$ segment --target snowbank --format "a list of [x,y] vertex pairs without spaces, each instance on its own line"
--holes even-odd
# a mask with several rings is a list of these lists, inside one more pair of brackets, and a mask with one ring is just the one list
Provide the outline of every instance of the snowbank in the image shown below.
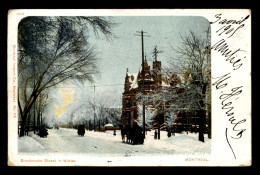
[[113,127],[113,125],[109,123],[110,124],[103,125],[106,127]]
[[24,137],[19,137],[18,142],[18,151],[21,152],[38,152],[43,149],[44,149],[44,146],[37,141],[33,138],[29,136],[22,136]]
[[201,155],[210,154],[211,148],[211,140],[207,138],[207,135],[205,135],[205,143],[198,141],[198,134],[190,133],[188,135],[185,133],[179,134],[175,134],[175,136],[167,137],[167,132],[161,130],[161,140],[154,140],[154,131],[148,131],[145,139],[144,144],[138,145],[133,145],[122,142],[120,130],[116,130],[116,136],[112,135],[114,131],[98,132],[90,131],[86,131],[84,137],[78,136],[76,129],[69,129],[61,128],[59,129],[48,129],[49,134],[47,138],[41,138],[38,136],[33,134],[19,138],[19,152],[26,153],[33,153],[38,152],[39,154],[44,153],[44,154],[49,153],[75,154],[75,153],[99,156],[134,156],[165,155]]
[[192,154],[196,155],[201,154],[210,154],[211,146],[211,140],[209,140],[207,135],[205,133],[204,138],[204,140],[205,142],[198,141],[198,132],[197,134],[193,133],[189,133],[187,134],[185,133],[179,134],[178,133],[174,135],[176,136],[172,136],[163,140],[171,145],[174,145],[177,149],[178,147],[178,151],[186,154]]

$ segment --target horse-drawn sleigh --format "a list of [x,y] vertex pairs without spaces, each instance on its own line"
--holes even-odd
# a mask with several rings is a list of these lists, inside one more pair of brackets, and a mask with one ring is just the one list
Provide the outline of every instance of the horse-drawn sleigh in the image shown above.
[[141,127],[137,125],[138,124],[134,122],[133,126],[132,127],[128,126],[121,127],[121,130],[122,142],[125,142],[131,144],[142,144],[144,143],[144,139],[142,129]]

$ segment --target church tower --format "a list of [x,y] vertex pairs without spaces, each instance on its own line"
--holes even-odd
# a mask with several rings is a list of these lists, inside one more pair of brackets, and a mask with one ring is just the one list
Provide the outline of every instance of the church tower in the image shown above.
[[[141,93],[143,88],[144,88],[144,94],[145,93],[147,93],[152,90],[153,84],[154,82],[153,77],[151,72],[150,67],[147,62],[146,55],[145,57],[144,66],[144,70],[141,68],[138,74],[138,86],[140,90]],[[144,74],[144,78],[143,76]],[[143,86],[144,84],[144,87]]]
[[154,82],[155,90],[159,90],[162,85],[162,81],[161,66],[161,61],[157,61],[157,57],[158,53],[162,53],[162,51],[158,51],[157,48],[157,47],[156,45],[153,51],[153,59],[154,57],[153,66],[153,72]]
[[154,82],[155,90],[157,90],[162,86],[162,82],[161,67],[161,61],[153,61],[153,72]]

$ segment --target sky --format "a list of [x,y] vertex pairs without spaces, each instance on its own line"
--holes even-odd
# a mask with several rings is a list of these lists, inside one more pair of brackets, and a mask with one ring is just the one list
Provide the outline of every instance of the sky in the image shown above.
[[[98,64],[101,76],[95,77],[95,83],[86,82],[79,87],[71,88],[75,85],[60,85],[62,88],[55,92],[54,98],[56,98],[56,111],[61,110],[65,113],[66,106],[71,103],[76,103],[81,98],[96,97],[96,99],[108,99],[106,102],[108,106],[120,106],[122,102],[122,95],[124,87],[124,83],[127,67],[129,73],[138,73],[138,71],[141,66],[142,61],[141,36],[136,36],[138,31],[143,30],[148,37],[144,36],[144,50],[148,63],[152,68],[152,63],[153,59],[152,54],[154,47],[157,46],[157,49],[164,52],[158,54],[158,61],[162,61],[162,67],[167,66],[167,59],[174,54],[171,48],[175,48],[180,44],[181,40],[180,35],[184,35],[192,31],[202,38],[206,38],[206,30],[208,29],[209,23],[206,18],[194,16],[121,16],[117,17],[113,17],[113,21],[118,24],[113,28],[113,32],[116,37],[112,38],[110,42],[104,38],[97,39],[94,34],[90,32],[88,42],[94,46],[97,55],[100,59]],[[94,85],[96,86],[94,91]],[[61,89],[67,89],[65,91]]]

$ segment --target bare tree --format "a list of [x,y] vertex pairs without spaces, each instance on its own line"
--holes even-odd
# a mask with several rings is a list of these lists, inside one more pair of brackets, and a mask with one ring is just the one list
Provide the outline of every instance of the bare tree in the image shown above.
[[[156,115],[156,111],[155,109],[148,106],[146,106],[145,111],[146,109],[145,114],[145,125],[147,129],[152,129],[154,121]],[[137,124],[141,127],[143,127],[143,110],[142,105],[141,103],[137,105],[138,107],[138,117],[139,115],[137,122]]]
[[[181,36],[182,41],[180,45],[176,49],[172,48],[175,55],[169,58],[169,62],[170,66],[164,70],[170,80],[171,87],[163,88],[162,89],[144,96],[138,96],[140,101],[144,100],[147,105],[152,105],[157,110],[157,114],[168,115],[168,123],[173,123],[176,118],[176,114],[186,112],[190,113],[199,118],[199,141],[204,142],[204,126],[206,123],[205,118],[205,111],[208,111],[210,115],[210,76],[210,45],[209,38],[202,39],[192,32],[190,32],[189,35]],[[167,120],[166,123],[167,126]]]
[[[144,104],[147,106],[146,110],[147,114],[145,117],[146,122],[145,124],[149,127],[151,127],[151,125],[156,126],[158,129],[158,139],[160,139],[160,129],[162,124],[164,124],[164,116],[166,115],[167,109],[165,106],[166,106],[166,92],[168,92],[168,90],[157,90],[157,91],[149,93],[145,95],[141,94],[143,93],[138,93],[137,96],[138,101],[139,105],[138,106],[140,106],[140,104]],[[138,108],[139,116],[142,116],[142,110],[140,107]],[[138,121],[141,123],[142,123],[142,121]]]
[[178,110],[182,110],[191,112],[195,115],[199,117],[199,140],[204,142],[204,125],[206,124],[205,117],[205,111],[210,111],[210,79],[211,75],[210,56],[210,51],[209,28],[207,32],[207,38],[203,39],[199,37],[194,33],[190,31],[189,35],[181,36],[182,42],[180,46],[173,50],[177,55],[177,57],[172,57],[168,60],[171,66],[168,70],[175,73],[181,77],[182,77],[182,81],[179,82],[179,88],[173,88],[170,92],[172,99],[169,100],[173,102],[169,109]]
[[112,34],[111,28],[115,24],[103,17],[26,17],[19,23],[18,30],[18,76],[19,80],[18,99],[19,110],[21,121],[21,129],[20,136],[24,136],[25,123],[29,113],[40,94],[47,89],[52,87],[58,84],[69,80],[82,82],[86,80],[93,81],[93,75],[98,73],[96,62],[97,58],[95,55],[94,50],[87,41],[89,28],[92,27],[96,36],[100,37],[102,33],[106,38],[110,38]]
[[52,99],[48,98],[48,94],[46,92],[42,92],[39,96],[35,102],[35,111],[36,115],[34,119],[34,129],[38,131],[39,127],[41,127],[43,124],[43,113],[48,109],[50,102],[51,104],[51,100]]
[[66,109],[65,113],[63,113],[61,117],[60,117],[64,124],[66,124],[70,123],[74,125],[82,124],[86,123],[87,125],[91,120],[92,122],[94,127],[98,126],[99,130],[100,130],[102,125],[103,127],[106,121],[113,123],[113,125],[118,126],[120,121],[121,112],[121,108],[119,109],[120,108],[111,107],[111,100],[115,102],[115,97],[111,94],[97,94],[96,93],[95,98],[92,96],[84,96],[87,94],[85,88],[82,92],[78,91],[79,92],[77,97],[76,98],[73,103],[69,104]]

